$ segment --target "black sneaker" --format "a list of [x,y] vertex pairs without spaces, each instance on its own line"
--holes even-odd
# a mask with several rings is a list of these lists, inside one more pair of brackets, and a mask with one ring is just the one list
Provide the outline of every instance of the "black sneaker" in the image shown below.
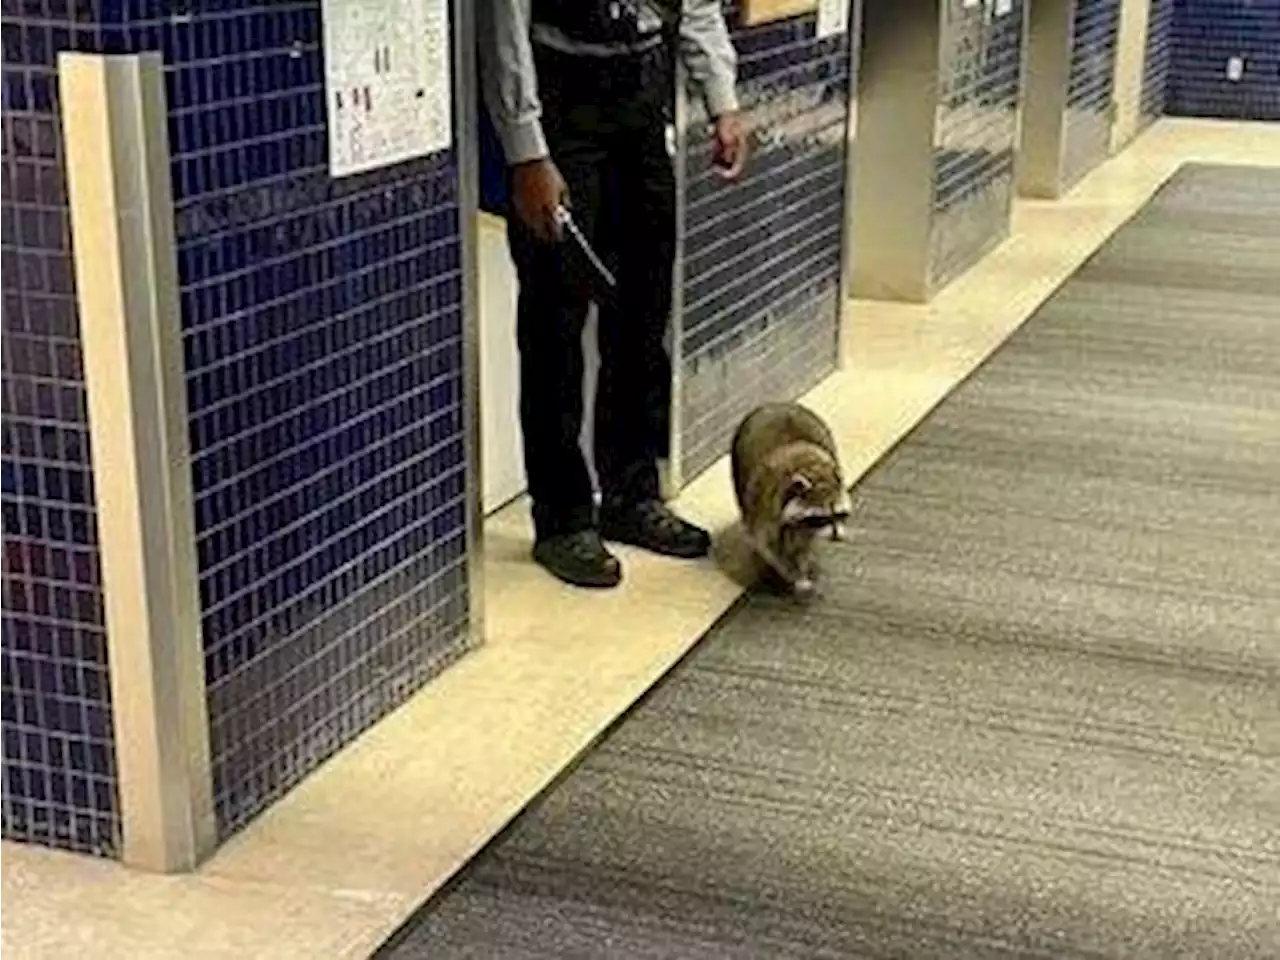
[[605,547],[596,531],[588,529],[572,533],[549,537],[536,542],[533,549],[533,559],[561,581],[574,586],[589,588],[612,588],[618,586],[622,578],[621,563]]
[[659,500],[649,500],[630,505],[615,503],[604,505],[601,515],[601,533],[604,539],[637,547],[662,555],[685,559],[704,558],[711,550],[711,537],[706,531],[681,519]]

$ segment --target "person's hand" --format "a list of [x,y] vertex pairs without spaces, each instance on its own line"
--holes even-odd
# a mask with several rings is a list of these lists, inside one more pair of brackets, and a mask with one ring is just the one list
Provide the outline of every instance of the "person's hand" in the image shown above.
[[557,210],[562,205],[568,208],[569,200],[567,186],[557,168],[549,157],[515,165],[512,176],[512,203],[517,216],[540,241],[549,242],[560,239],[562,228],[557,218]]
[[712,163],[718,174],[726,179],[736,179],[741,173],[747,160],[747,141],[739,115],[735,111],[721,115],[714,120]]

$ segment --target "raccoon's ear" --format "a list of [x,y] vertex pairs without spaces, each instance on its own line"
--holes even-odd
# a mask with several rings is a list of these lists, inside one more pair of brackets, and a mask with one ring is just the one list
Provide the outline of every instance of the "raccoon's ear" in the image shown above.
[[786,492],[786,500],[790,501],[807,493],[812,489],[812,481],[802,473],[795,473],[790,480]]

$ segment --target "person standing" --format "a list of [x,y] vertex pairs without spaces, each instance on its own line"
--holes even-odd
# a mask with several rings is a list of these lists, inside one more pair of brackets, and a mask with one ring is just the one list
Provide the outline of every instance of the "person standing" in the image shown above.
[[[736,99],[736,58],[719,0],[477,0],[481,85],[485,104],[502,146],[510,177],[509,246],[519,281],[517,336],[520,358],[520,416],[527,481],[533,507],[535,561],[561,580],[575,586],[608,588],[622,581],[621,563],[604,545],[608,540],[679,558],[702,558],[711,548],[708,533],[675,515],[660,498],[658,462],[668,454],[672,372],[665,339],[671,310],[676,228],[675,180],[669,127],[677,55],[700,91],[714,126],[713,165],[727,179],[740,174],[747,152]],[[600,364],[594,426],[594,460],[602,498],[598,511],[580,441],[583,412],[582,332],[592,299],[597,303]],[[584,257],[563,237],[562,205],[617,279],[613,295],[600,295]]]

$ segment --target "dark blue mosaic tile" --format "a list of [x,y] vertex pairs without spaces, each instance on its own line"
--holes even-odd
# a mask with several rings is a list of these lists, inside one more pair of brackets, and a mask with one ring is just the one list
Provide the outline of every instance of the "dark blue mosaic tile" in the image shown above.
[[1008,12],[996,17],[993,4],[969,6],[962,0],[949,0],[939,72],[939,104],[934,143],[934,208],[930,236],[930,284],[937,290],[965,271],[1006,236],[1014,190],[1014,155],[1022,65],[1021,44],[1025,7],[1021,0],[1014,0]]
[[126,5],[109,41],[124,50],[161,49],[166,60],[216,811],[224,835],[248,822],[320,763],[417,690],[469,646],[462,342],[463,314],[457,156],[452,152],[335,182],[328,175],[319,0],[266,3],[249,0],[188,0],[181,17],[165,16],[168,4],[137,0]]
[[746,174],[737,184],[725,185],[710,171],[707,117],[694,96],[685,152],[685,218],[681,288],[683,297],[680,385],[681,474],[689,480],[723,454],[742,414],[761,400],[796,397],[833,370],[836,365],[851,59],[849,35],[817,39],[815,17],[800,17],[751,28],[742,26],[735,3],[726,6],[739,59],[739,90],[752,140],[752,157]]
[[1064,128],[1062,172],[1063,189],[1069,188],[1110,156],[1116,49],[1121,0],[1077,0],[1074,12],[1069,82]]
[[5,836],[113,853],[119,839],[88,449],[56,118],[55,52],[67,48],[112,52],[163,51],[166,63],[187,366],[217,813],[224,833],[232,832],[438,672],[468,646],[461,338],[462,313],[456,155],[450,154],[335,183],[327,175],[319,2],[188,1],[180,8],[154,1],[71,3],[9,0],[4,8],[5,647]]
[[1151,0],[1149,11],[1148,31],[1145,49],[1139,109],[1140,123],[1145,127],[1166,113],[1173,49],[1173,29],[1175,0]]
[[[1280,121],[1280,0],[1176,0],[1174,17],[1173,59],[1169,81],[1169,114],[1250,121]],[[1244,67],[1237,78],[1230,74],[1229,61],[1234,57],[1240,58]]]
[[71,252],[55,64],[58,51],[101,49],[94,5],[53,0],[5,0],[2,5],[3,79],[2,323],[3,327],[3,616],[2,641],[3,785],[3,838],[107,857],[119,856],[121,830],[90,448]]

